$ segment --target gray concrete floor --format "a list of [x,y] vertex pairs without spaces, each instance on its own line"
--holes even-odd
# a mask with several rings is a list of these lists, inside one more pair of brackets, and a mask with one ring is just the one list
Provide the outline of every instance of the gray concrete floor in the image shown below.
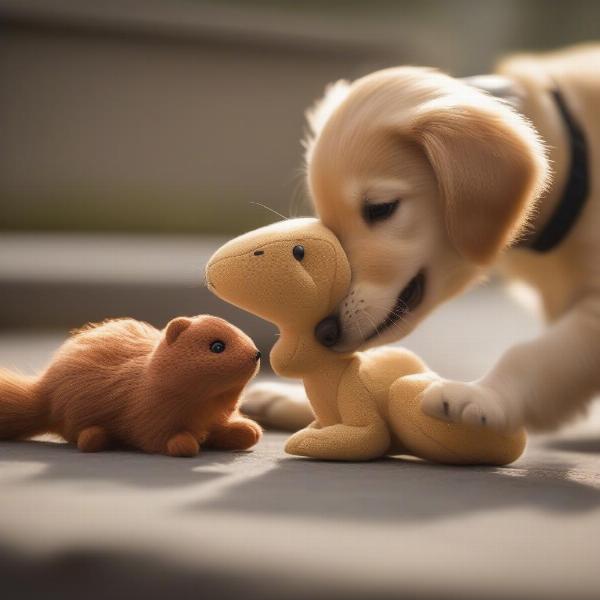
[[[354,597],[595,598],[600,585],[600,410],[595,407],[588,418],[556,435],[532,438],[524,456],[508,468],[447,468],[411,460],[391,459],[363,464],[318,463],[284,455],[285,434],[270,432],[252,453],[207,452],[196,459],[175,459],[122,452],[83,456],[67,445],[48,442],[0,443],[0,579],[13,598],[44,596],[69,599],[85,590],[87,597],[128,596],[195,598],[209,594],[221,598]],[[448,306],[406,341],[444,375],[462,378],[479,376],[511,341],[534,334],[538,325],[494,288],[486,288]],[[0,365],[32,370],[42,367],[65,333],[13,333],[0,335]]]

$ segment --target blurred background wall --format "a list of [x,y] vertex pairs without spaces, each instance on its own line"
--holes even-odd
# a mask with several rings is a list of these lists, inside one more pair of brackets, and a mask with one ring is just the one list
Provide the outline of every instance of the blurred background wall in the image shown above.
[[202,289],[202,265],[224,237],[277,219],[257,202],[289,216],[309,213],[302,182],[303,112],[333,79],[358,77],[374,69],[406,63],[435,66],[459,76],[489,71],[500,55],[513,50],[540,50],[600,37],[600,3],[593,0],[424,0],[412,1],[138,0],[0,0],[0,327],[5,329],[76,326],[89,319],[129,315],[159,323],[176,314],[213,310],[229,316],[256,335],[264,335],[265,327],[219,304]]
[[393,1],[143,0],[0,0],[2,31],[0,42],[0,104],[1,146],[0,161],[1,229],[6,230],[65,230],[235,233],[264,222],[269,216],[250,202],[260,202],[285,213],[302,210],[301,146],[304,110],[321,94],[327,82],[341,78],[354,78],[377,68],[406,63],[436,66],[461,76],[489,70],[498,56],[516,49],[541,49],[596,37],[600,20],[600,4],[596,1],[507,0]]

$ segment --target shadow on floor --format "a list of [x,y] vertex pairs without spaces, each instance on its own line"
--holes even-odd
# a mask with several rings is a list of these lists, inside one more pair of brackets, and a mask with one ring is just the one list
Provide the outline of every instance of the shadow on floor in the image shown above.
[[560,513],[575,513],[600,508],[600,489],[569,478],[569,465],[555,463],[548,469],[461,467],[449,467],[408,460],[390,459],[368,463],[331,463],[284,457],[276,461],[272,470],[227,489],[220,497],[188,506],[187,510],[228,510],[238,513],[258,513],[284,515],[288,517],[305,517],[361,521],[429,521],[485,511],[490,512],[521,507]]
[[225,473],[218,470],[220,466],[224,468],[242,457],[246,453],[220,452],[205,451],[195,458],[175,458],[132,451],[113,451],[94,454],[83,454],[69,444],[40,441],[0,442],[0,460],[12,463],[38,463],[44,465],[44,469],[29,478],[36,481],[49,481],[108,482],[143,488],[173,488],[211,482]]
[[[594,473],[587,474],[564,460],[530,467],[526,459],[513,467],[499,468],[441,466],[414,460],[388,459],[366,463],[334,463],[282,457],[282,445],[285,437],[270,434],[252,453],[204,452],[195,459],[178,459],[135,452],[111,452],[83,455],[70,445],[45,442],[0,442],[0,459],[6,463],[31,463],[43,466],[41,470],[21,477],[17,471],[18,481],[44,482],[71,481],[79,485],[108,483],[151,490],[184,488],[194,486],[202,500],[187,502],[180,509],[188,512],[227,511],[241,515],[277,515],[295,518],[307,517],[368,522],[429,521],[476,513],[523,508],[568,514],[594,510],[600,507],[600,486]],[[204,494],[218,479],[228,478],[216,494]]]
[[552,440],[544,445],[545,447],[554,450],[569,452],[591,454],[600,454],[600,436],[596,436],[594,437],[567,439],[562,439]]

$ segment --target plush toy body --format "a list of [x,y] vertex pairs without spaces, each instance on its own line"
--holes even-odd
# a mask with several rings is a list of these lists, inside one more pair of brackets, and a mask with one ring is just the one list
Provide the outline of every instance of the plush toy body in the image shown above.
[[280,375],[302,379],[316,419],[313,424],[293,435],[286,444],[286,451],[292,454],[329,460],[367,460],[390,454],[410,454],[434,461],[453,464],[506,464],[519,457],[525,446],[525,433],[502,434],[489,429],[438,421],[422,413],[418,401],[419,394],[437,378],[413,353],[402,349],[388,348],[348,354],[336,353],[320,345],[314,335],[314,326],[331,312],[347,292],[350,284],[350,270],[346,256],[334,235],[315,219],[296,219],[274,224],[236,238],[221,248],[211,259],[207,268],[207,282],[212,291],[220,297],[276,324],[282,333],[271,354],[272,368]]
[[163,331],[131,319],[112,320],[80,330],[64,343],[45,372],[38,378],[26,377],[6,371],[0,371],[0,439],[21,439],[44,433],[57,433],[86,452],[100,451],[114,445],[133,447],[149,453],[161,453],[173,456],[195,456],[202,445],[228,449],[244,449],[256,444],[262,431],[256,423],[241,416],[237,409],[240,392],[257,371],[260,355],[251,339],[238,329],[220,318],[203,315],[195,318],[180,317],[171,321]]

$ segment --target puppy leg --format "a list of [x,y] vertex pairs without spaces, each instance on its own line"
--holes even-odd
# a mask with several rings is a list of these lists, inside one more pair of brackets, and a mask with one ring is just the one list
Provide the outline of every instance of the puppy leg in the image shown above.
[[252,383],[243,394],[241,411],[267,428],[289,431],[297,431],[307,426],[314,420],[314,416],[302,385],[270,381]]
[[534,430],[548,430],[556,427],[575,414],[582,411],[600,385],[600,315],[591,302],[588,306],[582,303],[565,315],[538,338],[511,348],[488,374],[478,381],[467,383],[444,381],[431,384],[421,396],[421,407],[426,414],[448,421],[461,422],[509,430],[524,424]]

